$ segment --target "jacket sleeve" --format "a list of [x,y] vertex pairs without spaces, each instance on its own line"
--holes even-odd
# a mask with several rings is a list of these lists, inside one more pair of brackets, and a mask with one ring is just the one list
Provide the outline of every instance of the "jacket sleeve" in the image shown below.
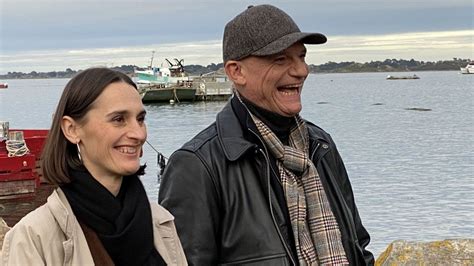
[[209,169],[196,154],[188,151],[179,150],[171,156],[163,174],[159,190],[159,203],[174,215],[178,234],[184,249],[187,260],[190,265],[214,265],[218,263],[217,259],[218,249],[217,241],[219,228],[219,204],[216,187],[211,176]]
[[34,232],[33,228],[25,224],[19,223],[9,230],[5,236],[0,257],[1,261],[0,265],[6,266],[9,265],[45,265],[42,252],[41,245],[38,234]]
[[334,142],[332,142],[334,146],[333,149],[333,154],[336,167],[337,175],[341,183],[341,189],[345,200],[350,210],[352,215],[357,237],[362,252],[364,257],[365,265],[374,265],[374,257],[372,253],[366,249],[370,241],[370,237],[368,232],[363,225],[356,206],[353,192],[352,187],[349,180],[348,175],[341,157],[334,144]]

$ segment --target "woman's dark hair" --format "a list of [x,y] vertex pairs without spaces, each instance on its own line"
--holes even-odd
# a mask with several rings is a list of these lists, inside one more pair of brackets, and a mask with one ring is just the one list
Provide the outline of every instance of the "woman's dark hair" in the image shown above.
[[106,68],[90,68],[79,73],[72,78],[67,84],[62,94],[55,112],[50,130],[43,149],[41,166],[45,179],[54,185],[59,185],[71,182],[68,168],[76,169],[82,166],[81,160],[79,159],[76,144],[71,143],[64,135],[61,128],[61,123],[63,116],[69,116],[76,121],[81,121],[91,108],[93,103],[109,84],[117,82],[125,82],[137,89],[136,84],[126,74]]

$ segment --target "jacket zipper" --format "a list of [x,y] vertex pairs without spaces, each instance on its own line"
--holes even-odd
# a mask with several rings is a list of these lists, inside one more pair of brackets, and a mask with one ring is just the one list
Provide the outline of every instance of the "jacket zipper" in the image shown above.
[[320,146],[321,144],[318,142],[315,148],[312,153],[311,158],[312,162],[314,160],[314,156],[316,152]]
[[[265,151],[264,151],[260,148],[257,149],[261,152],[265,159],[266,163],[267,188],[268,194],[268,201],[270,209],[272,220],[277,231],[279,237],[291,262],[292,262],[292,265],[297,265],[293,259],[286,242],[283,237],[281,233],[278,225],[275,218],[271,201],[271,191],[270,186],[271,188],[270,179],[271,178],[270,171],[270,163],[268,157],[267,150],[265,145],[263,145]],[[259,139],[261,143],[264,143],[258,134],[256,134],[253,130],[249,129],[247,129],[251,132]]]

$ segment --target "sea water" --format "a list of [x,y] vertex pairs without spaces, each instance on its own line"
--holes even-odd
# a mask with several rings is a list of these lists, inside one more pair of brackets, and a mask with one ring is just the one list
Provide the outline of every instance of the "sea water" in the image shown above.
[[[329,132],[335,141],[347,168],[363,223],[371,235],[372,241],[368,248],[377,256],[389,243],[397,239],[427,241],[458,238],[474,238],[474,75],[461,75],[454,71],[440,72],[417,72],[418,80],[386,80],[387,73],[313,74],[308,77],[302,94],[303,110],[301,115]],[[197,102],[174,104],[146,104],[149,145],[145,144],[143,162],[148,164],[147,173],[143,179],[149,198],[156,201],[159,187],[157,175],[159,171],[155,149],[167,157],[184,143],[215,120],[215,116],[226,102]],[[45,79],[41,80],[8,80],[9,88],[0,90],[0,121],[9,121],[10,128],[49,128],[57,102],[68,79]],[[403,75],[407,73],[388,73],[392,75]]]

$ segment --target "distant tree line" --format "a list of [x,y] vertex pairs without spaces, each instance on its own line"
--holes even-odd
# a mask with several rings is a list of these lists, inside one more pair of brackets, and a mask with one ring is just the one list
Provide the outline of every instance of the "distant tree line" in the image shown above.
[[[409,60],[399,59],[387,59],[383,61],[372,61],[364,63],[352,62],[329,62],[319,65],[309,64],[309,69],[311,73],[340,73],[363,72],[383,72],[426,71],[434,71],[457,70],[461,67],[465,67],[470,61],[469,59],[454,58],[451,60],[432,62],[417,61],[413,59]],[[6,74],[0,75],[0,79],[28,79],[51,78],[70,78],[82,70],[74,70],[68,68],[64,71],[39,72],[33,71],[29,73],[17,72],[9,72]],[[184,66],[185,71],[190,75],[198,75],[221,70],[222,72],[223,63],[215,64],[213,63],[207,66],[197,65],[188,65]],[[125,73],[133,77],[134,70],[138,66],[130,65],[116,66],[111,68]]]
[[344,62],[338,63],[334,62],[330,62],[320,65],[310,65],[310,72],[315,73],[338,73],[361,72],[383,72],[426,71],[434,71],[457,70],[461,67],[465,67],[470,61],[470,59],[453,58],[453,60],[449,60],[432,62],[417,61],[413,59],[409,60],[399,59],[387,59],[384,61],[373,61],[364,63],[352,62]]

